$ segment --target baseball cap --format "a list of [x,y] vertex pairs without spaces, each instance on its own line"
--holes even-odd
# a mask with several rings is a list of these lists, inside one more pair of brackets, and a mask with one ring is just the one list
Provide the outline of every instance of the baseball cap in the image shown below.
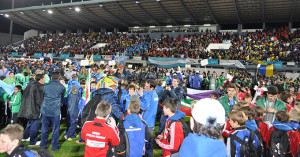
[[75,95],[79,94],[78,93],[78,87],[75,85],[73,85],[71,89],[71,93]]
[[211,118],[215,118],[216,120],[213,126],[220,126],[224,125],[225,121],[225,111],[223,107],[219,101],[209,98],[205,98],[200,100],[195,104],[193,111],[192,109],[192,115],[195,120],[196,121],[204,125],[209,125],[209,124],[208,120]]
[[132,95],[130,99],[130,103],[133,101],[138,101],[136,102],[140,103],[140,99],[138,95]]

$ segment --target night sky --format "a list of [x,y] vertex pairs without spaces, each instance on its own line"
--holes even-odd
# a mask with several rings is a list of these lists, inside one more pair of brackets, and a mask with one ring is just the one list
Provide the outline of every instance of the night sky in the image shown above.
[[[52,1],[53,3],[54,4],[61,3],[61,1],[63,1],[65,3],[70,2],[70,0],[19,0],[15,0],[15,8],[29,7],[32,6],[41,6],[42,4],[46,5],[50,5]],[[11,20],[9,20],[3,16],[0,16],[0,32],[5,33],[9,33],[10,21]],[[25,31],[29,30],[31,29],[14,23],[14,29],[13,34],[23,35]],[[0,10],[9,9],[11,9],[11,5],[12,0],[0,0]],[[73,2],[80,1],[82,0],[73,0]]]

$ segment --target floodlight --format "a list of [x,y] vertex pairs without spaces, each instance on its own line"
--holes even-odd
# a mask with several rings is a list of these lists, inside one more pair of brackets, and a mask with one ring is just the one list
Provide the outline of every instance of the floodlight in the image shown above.
[[4,14],[4,15],[7,19],[9,16],[9,14]]
[[141,3],[139,1],[135,1],[136,4]]
[[74,7],[76,8],[74,9],[76,12],[80,12],[82,10],[78,7]]
[[25,14],[22,12],[20,12],[20,14]]
[[52,10],[48,10],[48,11],[49,14],[53,14],[53,11]]
[[170,25],[167,25],[168,26],[165,26],[169,28],[174,26]]
[[103,5],[101,4],[98,6],[103,7]]
[[184,27],[191,27],[191,25],[184,25]]

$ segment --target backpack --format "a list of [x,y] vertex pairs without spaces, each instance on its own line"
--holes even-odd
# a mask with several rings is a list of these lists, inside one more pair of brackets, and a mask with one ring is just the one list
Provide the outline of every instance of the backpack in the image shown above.
[[275,129],[272,133],[271,131],[270,140],[268,146],[267,154],[268,156],[281,157],[288,157],[292,156],[290,148],[289,137],[289,136],[286,131],[277,129],[275,127]]
[[118,126],[117,126],[119,131],[119,135],[120,143],[119,145],[114,147],[114,155],[117,157],[127,157],[129,156],[130,148],[128,136],[123,123],[124,123],[124,121],[122,118],[119,122]]
[[[266,144],[263,140],[263,135],[262,137],[261,133],[257,130],[255,131],[254,132],[258,139],[258,156],[262,155],[263,153],[265,157],[265,154]],[[258,127],[259,130],[260,128],[259,123],[263,121],[260,119],[259,120],[255,120],[256,123]],[[251,129],[250,131],[252,131]]]
[[[188,137],[188,134],[192,132],[189,125],[185,122],[184,123],[183,118],[179,119],[181,120],[171,120],[169,123],[168,129],[170,129],[170,125],[171,127],[172,123],[176,122],[180,122],[181,123],[184,135],[184,139],[187,135]],[[180,146],[178,150],[179,151],[171,151],[171,155],[172,154],[179,152],[180,148]],[[170,141],[170,135],[168,135],[167,140],[169,143]]]
[[236,146],[234,142],[235,141],[236,141],[241,144],[240,149],[240,157],[259,157],[257,151],[258,151],[256,147],[253,143],[255,135],[256,134],[252,131],[250,131],[250,136],[247,142],[245,136],[243,140],[236,136],[236,134],[231,134],[229,135],[231,142],[230,140],[231,148],[231,156],[235,157],[234,156],[236,155]]
[[19,156],[22,157],[55,157],[52,154],[45,149],[41,148],[24,148],[20,147],[20,148],[14,155],[14,156],[19,157]]
[[81,116],[82,121],[82,125],[87,121],[93,121],[96,116],[95,113],[95,109],[96,111],[97,105],[101,102],[102,98],[102,94],[103,95],[107,94],[112,93],[114,92],[107,92],[109,93],[100,94],[96,94],[84,107],[82,113],[82,118]]

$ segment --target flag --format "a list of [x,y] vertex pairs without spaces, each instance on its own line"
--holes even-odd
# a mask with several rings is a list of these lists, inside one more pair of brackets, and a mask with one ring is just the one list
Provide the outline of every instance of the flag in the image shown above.
[[49,67],[53,62],[53,51],[52,49],[52,54],[49,61]]
[[88,72],[86,82],[84,91],[81,99],[80,102],[79,106],[80,112],[82,112],[85,105],[90,101],[91,97],[90,83],[91,81],[90,69],[89,67]]
[[107,76],[109,77],[104,77],[98,81],[97,85],[96,86],[97,89],[102,88],[106,88],[112,85],[115,85],[119,83],[117,82],[121,80],[113,76]]
[[262,75],[264,75],[269,77],[273,76],[274,64],[279,61],[265,63],[265,62],[260,61],[256,61],[253,63],[257,63],[262,65],[258,66],[259,70],[259,74]]
[[92,54],[89,60],[89,64],[91,65],[94,64],[93,54]]
[[186,115],[187,116],[191,116],[191,102],[195,100],[193,99],[183,99],[181,102],[180,111],[184,112]]
[[10,97],[14,92],[15,83],[14,83],[10,85],[9,85],[3,81],[1,79],[0,82],[0,93],[3,93],[5,91]]

